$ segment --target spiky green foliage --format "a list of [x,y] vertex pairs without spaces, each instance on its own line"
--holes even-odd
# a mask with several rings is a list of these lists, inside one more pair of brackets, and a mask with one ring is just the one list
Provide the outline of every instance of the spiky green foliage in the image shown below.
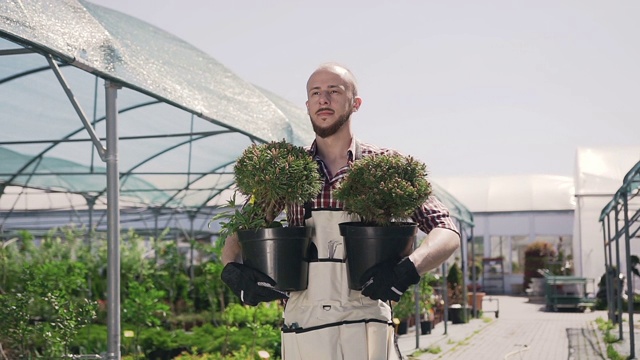
[[410,156],[405,156],[398,154],[384,154],[375,156],[369,156],[355,162],[342,183],[334,194],[336,198],[344,202],[344,209],[350,213],[359,215],[363,223],[385,226],[392,222],[408,218],[428,197],[432,191],[431,185],[427,179],[426,165]]
[[[278,226],[274,221],[282,212],[287,204],[301,204],[314,198],[321,190],[321,179],[316,163],[304,148],[283,141],[250,145],[237,160],[234,169],[235,180],[238,191],[242,194],[250,198],[250,202],[240,209],[214,217],[214,219],[227,218],[227,222],[222,222],[221,239],[239,230],[254,230],[262,228]],[[235,207],[235,194],[227,206]]]

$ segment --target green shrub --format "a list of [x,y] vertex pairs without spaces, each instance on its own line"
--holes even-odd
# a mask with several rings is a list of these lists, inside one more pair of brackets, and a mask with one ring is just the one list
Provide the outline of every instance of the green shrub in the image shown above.
[[182,330],[169,331],[161,328],[148,328],[142,330],[139,336],[139,351],[145,355],[146,359],[151,360],[159,360],[166,356],[171,355],[170,359],[191,348],[191,343],[193,336]]
[[77,295],[84,289],[84,277],[86,273],[85,265],[67,260],[49,262],[42,262],[23,268],[13,289],[5,295],[0,296],[0,308],[9,310],[0,312],[0,339],[5,347],[17,356],[32,356],[37,353],[50,357],[60,356],[69,352],[70,342],[79,330],[95,318],[96,304]]
[[[142,246],[143,240],[132,231],[124,236],[121,248],[123,277],[121,285],[122,329],[133,331],[133,338],[121,335],[123,357],[143,356],[160,358],[169,354],[194,351],[241,359],[242,354],[264,349],[274,356],[279,356],[282,307],[274,302],[253,308],[235,304],[227,313],[222,310],[237,299],[220,280],[221,264],[214,260],[202,264],[202,270],[194,273],[196,277],[190,281],[186,264],[173,241],[155,242],[156,258],[144,257],[151,248]],[[0,310],[0,323],[0,344],[9,358],[43,356],[51,358],[66,354],[99,354],[107,351],[106,303],[106,244],[103,234],[85,233],[73,228],[60,228],[51,230],[36,247],[32,234],[25,232],[0,246]],[[190,306],[190,288],[192,284],[210,301],[201,301],[206,306],[198,312],[169,312],[167,305]],[[181,322],[193,322],[202,326],[193,328],[191,334],[180,330],[172,331],[168,318]],[[100,304],[100,319],[95,318],[96,304]]]
[[426,165],[409,156],[405,156],[398,154],[385,154],[383,155],[369,156],[355,162],[347,175],[334,194],[336,198],[344,202],[344,210],[350,213],[359,215],[363,223],[382,226],[389,225],[394,221],[402,221],[410,217],[417,207],[423,203],[431,193],[431,185],[427,179]]
[[72,339],[69,347],[72,354],[99,354],[107,351],[107,328],[105,325],[95,324],[90,324],[79,331]]
[[314,198],[320,192],[322,183],[317,164],[311,155],[302,147],[293,145],[283,140],[278,142],[274,141],[263,144],[254,144],[245,149],[242,154],[236,161],[234,168],[234,177],[238,191],[252,200],[239,210],[236,206],[235,196],[230,200],[228,206],[233,209],[231,213],[223,213],[216,216],[212,220],[223,219],[229,220],[221,222],[220,238],[225,239],[230,235],[240,230],[253,230],[283,225],[276,220],[288,204],[295,203],[301,204]]
[[464,299],[463,298],[463,290],[462,286],[463,282],[463,275],[456,261],[450,266],[447,276],[447,295],[449,299],[448,303],[449,305],[456,304],[462,304]]
[[282,307],[275,302],[269,303],[262,303],[257,306],[253,307],[235,303],[227,307],[224,312],[222,317],[226,324],[233,326],[243,327],[249,324],[253,323],[268,324],[277,327],[281,325],[282,317]]

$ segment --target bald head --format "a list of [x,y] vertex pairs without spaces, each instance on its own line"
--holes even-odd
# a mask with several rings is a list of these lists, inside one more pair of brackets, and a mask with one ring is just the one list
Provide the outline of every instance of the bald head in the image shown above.
[[326,71],[331,72],[340,76],[346,83],[349,88],[349,90],[354,98],[358,96],[358,91],[357,82],[355,77],[351,71],[347,68],[337,63],[330,62],[322,64],[313,72],[309,79],[307,83],[307,91],[309,88],[309,81],[313,75],[317,73],[322,71]]

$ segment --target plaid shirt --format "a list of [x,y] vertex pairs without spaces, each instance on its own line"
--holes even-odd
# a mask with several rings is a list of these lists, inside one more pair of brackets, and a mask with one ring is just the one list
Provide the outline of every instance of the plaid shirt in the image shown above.
[[[306,150],[312,155],[319,165],[319,170],[323,180],[323,186],[322,190],[315,200],[311,204],[311,209],[316,210],[339,210],[343,208],[343,203],[333,197],[333,191],[344,178],[355,160],[356,156],[356,142],[353,140],[348,151],[348,163],[335,174],[331,177],[325,163],[317,156],[317,148],[315,140]],[[433,229],[438,227],[452,230],[459,233],[446,208],[435,196],[431,195],[423,205],[416,209],[410,218],[418,224],[419,229],[428,234]],[[301,204],[291,204],[286,208],[287,220],[290,226],[304,226],[305,207]],[[359,143],[359,148],[362,157],[383,154],[393,154],[398,152],[394,150],[378,148],[373,145],[363,143]]]

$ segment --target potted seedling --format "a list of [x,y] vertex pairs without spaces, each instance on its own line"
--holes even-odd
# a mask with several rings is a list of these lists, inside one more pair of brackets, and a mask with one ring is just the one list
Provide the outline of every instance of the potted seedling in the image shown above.
[[[285,226],[277,219],[288,204],[301,204],[316,197],[321,189],[321,180],[316,163],[304,148],[282,141],[250,145],[237,160],[233,170],[237,190],[227,205],[235,210],[217,215],[214,219],[222,219],[221,224],[220,238],[225,239],[232,234],[237,233],[242,250],[243,263],[266,274],[276,281],[276,288],[287,291],[302,290],[306,288],[308,276],[308,264],[305,260],[311,236],[310,229],[303,226],[297,227]],[[242,208],[236,205],[236,193],[243,195],[246,200]]]
[[410,221],[410,217],[417,207],[424,203],[433,190],[427,178],[426,166],[412,157],[393,153],[365,157],[355,162],[343,181],[334,194],[337,199],[344,202],[343,207],[348,213],[358,215],[360,221],[341,223],[339,227],[345,243],[349,288],[360,291],[364,280],[360,277],[371,267],[386,261],[399,260],[411,252],[417,232],[417,224]]

